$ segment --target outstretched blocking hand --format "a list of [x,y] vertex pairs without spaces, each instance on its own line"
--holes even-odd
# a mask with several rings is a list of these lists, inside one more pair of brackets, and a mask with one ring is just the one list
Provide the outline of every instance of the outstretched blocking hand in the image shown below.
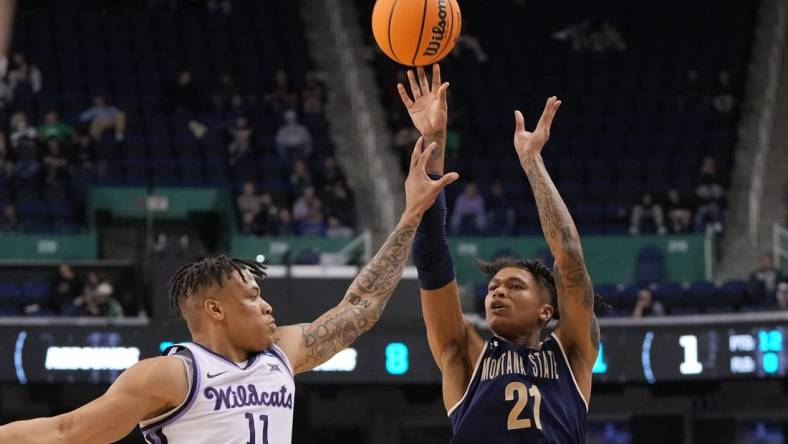
[[422,214],[432,206],[437,196],[442,189],[459,178],[458,173],[454,172],[447,173],[437,180],[432,180],[427,174],[425,168],[432,150],[438,145],[434,142],[424,149],[424,138],[420,137],[415,146],[412,154],[409,171],[405,184],[405,188],[406,212],[414,212],[418,214]]
[[434,64],[432,71],[432,84],[429,83],[423,67],[417,67],[418,83],[412,70],[407,71],[410,86],[413,99],[411,99],[402,83],[396,85],[401,98],[415,126],[423,136],[429,136],[447,131],[447,107],[446,94],[449,83],[441,83],[440,65]]
[[533,132],[530,132],[525,129],[525,124],[523,115],[519,110],[515,110],[515,114],[516,126],[514,136],[514,145],[520,160],[524,160],[527,157],[541,153],[542,149],[549,139],[551,126],[556,113],[562,102],[553,96],[548,99],[543,112]]

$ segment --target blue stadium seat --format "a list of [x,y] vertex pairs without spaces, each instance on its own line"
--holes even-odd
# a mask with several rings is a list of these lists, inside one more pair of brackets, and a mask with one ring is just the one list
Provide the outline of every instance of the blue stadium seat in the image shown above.
[[647,246],[641,249],[638,254],[636,261],[636,266],[635,277],[636,281],[642,284],[654,283],[661,282],[664,278],[665,273],[664,264],[664,257],[662,252],[659,248]]

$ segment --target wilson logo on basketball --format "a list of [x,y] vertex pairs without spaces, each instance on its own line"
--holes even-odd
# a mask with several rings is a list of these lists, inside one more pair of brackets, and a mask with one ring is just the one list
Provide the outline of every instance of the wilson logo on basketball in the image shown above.
[[439,21],[437,25],[432,27],[432,35],[422,55],[431,56],[437,54],[445,38],[446,24],[446,19],[447,15],[446,10],[446,0],[438,0],[438,15]]

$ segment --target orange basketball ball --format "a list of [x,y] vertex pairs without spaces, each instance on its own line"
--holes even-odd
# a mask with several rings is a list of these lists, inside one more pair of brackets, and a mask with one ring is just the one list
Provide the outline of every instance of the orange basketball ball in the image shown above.
[[374,38],[382,51],[389,57],[399,63],[412,66],[423,66],[437,62],[447,55],[454,47],[461,30],[461,13],[456,0],[377,0],[372,13],[372,26]]

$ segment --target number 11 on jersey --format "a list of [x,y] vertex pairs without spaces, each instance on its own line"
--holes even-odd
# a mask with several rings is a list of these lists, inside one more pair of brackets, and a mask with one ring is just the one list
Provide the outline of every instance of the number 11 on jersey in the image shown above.
[[532,422],[530,418],[520,418],[519,416],[526,407],[529,399],[529,395],[534,398],[533,413],[533,421],[537,429],[542,429],[540,418],[541,394],[536,386],[527,387],[524,383],[517,381],[508,384],[505,388],[505,401],[516,401],[508,416],[507,423],[507,429],[512,430],[532,427]]

